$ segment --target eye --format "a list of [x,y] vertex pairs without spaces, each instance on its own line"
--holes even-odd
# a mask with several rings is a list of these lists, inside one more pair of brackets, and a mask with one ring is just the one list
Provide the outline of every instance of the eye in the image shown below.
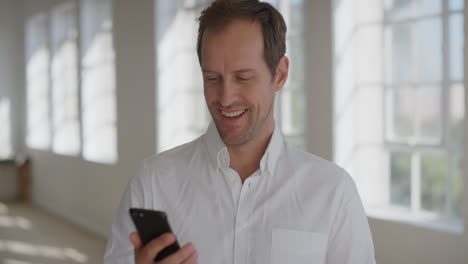
[[215,76],[206,76],[205,79],[207,81],[214,82],[212,81],[216,81],[219,79]]
[[247,81],[251,79],[250,77],[244,76],[237,76],[237,79],[241,81]]

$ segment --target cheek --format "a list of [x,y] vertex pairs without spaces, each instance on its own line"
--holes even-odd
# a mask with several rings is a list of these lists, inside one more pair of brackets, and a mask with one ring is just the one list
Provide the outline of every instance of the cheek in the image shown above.
[[204,94],[205,100],[208,105],[213,101],[216,96],[216,94],[214,90],[207,87],[204,87]]
[[262,108],[268,108],[273,100],[274,100],[274,95],[275,93],[272,86],[266,85],[252,92],[250,97],[253,103],[260,106]]

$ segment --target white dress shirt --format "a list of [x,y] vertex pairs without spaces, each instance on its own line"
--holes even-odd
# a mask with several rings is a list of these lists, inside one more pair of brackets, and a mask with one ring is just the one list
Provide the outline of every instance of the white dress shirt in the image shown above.
[[335,263],[370,264],[375,263],[373,244],[366,216],[353,180],[344,170],[332,163],[306,152],[296,149],[285,142],[277,127],[260,162],[260,168],[242,184],[238,173],[229,167],[230,161],[229,153],[212,122],[205,134],[191,142],[151,157],[143,161],[139,174],[130,181],[115,218],[104,259],[104,264],[134,263],[133,248],[129,240],[129,233],[136,230],[127,211],[131,207],[161,210],[166,212],[173,231],[181,245],[191,241],[199,253],[198,264],[252,264],[275,263],[307,264]]

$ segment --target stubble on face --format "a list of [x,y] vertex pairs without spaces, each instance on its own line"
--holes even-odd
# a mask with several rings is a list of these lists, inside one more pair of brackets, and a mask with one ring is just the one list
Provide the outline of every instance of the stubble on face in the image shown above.
[[209,108],[215,124],[219,134],[225,145],[236,146],[242,145],[252,141],[252,139],[258,136],[262,132],[262,128],[266,128],[268,118],[273,109],[273,103],[271,103],[269,107],[267,112],[261,117],[254,115],[258,115],[255,108],[245,103],[240,102],[233,105],[233,107],[242,107],[248,110],[245,114],[247,118],[247,124],[243,126],[229,125],[224,123],[217,118],[217,114],[220,105],[219,102],[214,102]]
[[247,143],[253,136],[254,125],[255,121],[253,120],[252,113],[254,112],[254,108],[250,105],[244,102],[236,102],[229,106],[224,108],[231,109],[237,108],[246,109],[246,112],[243,114],[246,119],[247,124],[245,126],[239,125],[230,125],[220,120],[220,116],[219,113],[219,109],[223,107],[220,102],[216,101],[209,107],[211,115],[213,119],[219,134],[221,138],[226,145],[241,145]]

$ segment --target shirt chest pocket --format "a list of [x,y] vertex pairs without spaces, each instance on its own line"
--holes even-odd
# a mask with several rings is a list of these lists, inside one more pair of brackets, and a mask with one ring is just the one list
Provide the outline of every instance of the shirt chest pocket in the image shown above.
[[270,264],[282,264],[286,263],[303,264],[321,264],[325,262],[327,242],[327,238],[325,234],[304,231],[300,231],[288,229],[273,229],[270,259]]

